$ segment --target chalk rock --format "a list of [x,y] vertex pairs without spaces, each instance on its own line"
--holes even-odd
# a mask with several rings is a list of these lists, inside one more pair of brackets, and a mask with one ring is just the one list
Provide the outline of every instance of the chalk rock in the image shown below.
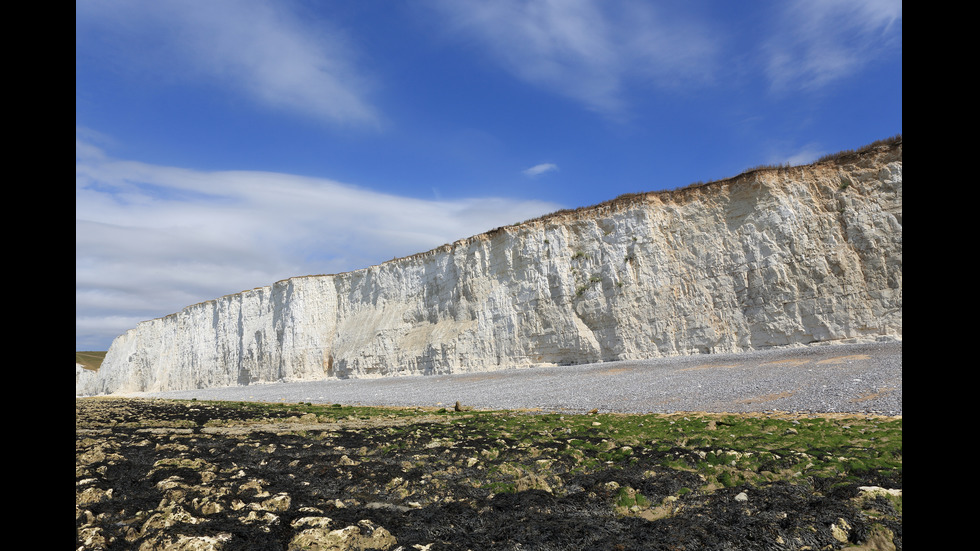
[[669,191],[627,195],[601,205],[556,213],[451,243],[430,251],[348,273],[297,277],[194,305],[162,318],[146,321],[115,339],[97,374],[76,372],[76,395],[177,390],[280,381],[458,373],[544,365],[559,365],[891,338],[902,338],[902,147],[900,141],[802,167],[753,170],[731,179]]

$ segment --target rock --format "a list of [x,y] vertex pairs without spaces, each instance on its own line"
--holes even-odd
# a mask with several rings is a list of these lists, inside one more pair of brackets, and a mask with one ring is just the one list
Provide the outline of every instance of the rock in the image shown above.
[[99,488],[91,487],[76,493],[76,504],[80,506],[86,506],[110,500],[112,497],[112,489],[107,490],[103,490]]
[[304,529],[293,537],[288,546],[289,551],[309,550],[334,551],[355,551],[378,550],[386,551],[393,548],[397,543],[396,539],[384,528],[368,520],[361,520],[357,524],[334,530],[329,530],[324,526],[315,526]]
[[832,524],[830,527],[832,536],[842,543],[847,543],[848,541],[851,528],[848,522],[844,518],[839,518],[836,523]]
[[510,367],[571,364],[747,350],[825,342],[902,337],[902,148],[901,141],[804,167],[750,171],[731,179],[672,191],[634,194],[576,211],[564,211],[447,244],[430,251],[342,274],[296,277],[189,306],[179,312],[142,323],[116,338],[96,374],[76,370],[76,395],[179,390],[282,381],[490,371]]
[[865,543],[860,546],[854,547],[852,551],[896,551],[897,547],[894,542],[894,533],[888,528],[878,525],[873,525]]
[[139,551],[219,551],[225,548],[225,543],[232,539],[231,534],[223,534],[216,537],[179,535],[171,536],[161,536],[148,539],[143,542],[139,547]]
[[[76,453],[76,549],[209,550],[263,549],[416,549],[431,545],[431,549],[594,549],[612,540],[624,549],[658,549],[664,535],[702,549],[818,549],[893,550],[902,546],[901,502],[898,496],[902,477],[852,471],[861,494],[842,489],[821,493],[812,483],[785,472],[760,471],[752,495],[713,484],[689,465],[695,454],[662,453],[660,440],[643,433],[623,434],[630,448],[612,437],[592,440],[593,446],[583,446],[573,438],[555,438],[544,417],[499,418],[497,428],[487,431],[486,419],[473,419],[473,424],[430,422],[428,412],[407,430],[391,431],[390,419],[375,415],[373,427],[299,434],[287,426],[273,432],[249,419],[239,421],[241,430],[196,434],[184,432],[174,420],[195,417],[185,401],[77,399],[76,404],[76,450],[92,450],[94,437],[123,460],[106,465],[97,454]],[[148,426],[168,425],[167,430],[102,429],[110,420],[102,403],[140,403],[145,409],[128,413]],[[709,447],[700,442],[685,446],[690,451],[738,456],[720,443]],[[798,444],[780,451],[801,469],[806,457]],[[216,478],[206,484],[189,470],[194,466],[213,469]],[[336,460],[345,452],[361,461],[357,467],[339,467]],[[452,438],[455,448],[427,448],[433,438]],[[372,453],[390,443],[396,433],[401,445],[385,453]],[[578,431],[588,431],[588,416],[572,420]],[[594,534],[614,535],[602,542],[587,539]],[[160,487],[183,490],[166,498]],[[621,459],[611,464],[603,461],[611,451]],[[570,462],[572,450],[584,461]],[[684,462],[663,460],[683,456]],[[644,523],[662,521],[659,527]]]
[[282,512],[288,510],[291,504],[291,499],[289,495],[284,493],[280,493],[263,501],[260,506],[263,510],[275,512]]
[[546,478],[540,475],[532,473],[525,473],[514,481],[514,487],[519,492],[529,490],[540,490],[550,494],[554,492],[553,491]]
[[878,486],[859,486],[858,489],[861,492],[862,496],[870,496],[872,497],[877,494],[881,494],[894,497],[902,497],[902,489],[888,489]]
[[251,510],[242,520],[243,523],[248,524],[256,524],[268,526],[271,526],[279,524],[279,517],[271,512],[258,510]]
[[100,527],[89,526],[79,529],[77,536],[77,540],[83,543],[86,549],[100,549],[106,547],[107,541]]
[[329,527],[332,522],[331,518],[320,516],[308,516],[306,517],[302,517],[295,520],[291,523],[291,526],[296,529],[323,528]]
[[196,511],[200,514],[205,516],[209,516],[221,513],[225,510],[225,507],[219,502],[207,500],[199,503],[195,500],[197,507]]
[[159,508],[157,512],[149,517],[143,524],[141,528],[141,534],[147,535],[167,529],[178,524],[197,524],[203,521],[193,515],[178,504],[170,504],[162,508]]

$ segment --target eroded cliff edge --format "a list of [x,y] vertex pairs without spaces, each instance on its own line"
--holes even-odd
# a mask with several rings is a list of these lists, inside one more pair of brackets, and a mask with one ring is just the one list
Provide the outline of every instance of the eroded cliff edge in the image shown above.
[[76,374],[76,395],[176,390],[289,380],[467,372],[524,366],[584,363],[882,338],[902,338],[902,144],[899,138],[807,166],[753,170],[731,179],[671,191],[629,195],[596,206],[557,213],[448,244],[430,251],[348,273],[298,277],[187,307],[179,313],[144,322],[115,339],[97,373]]

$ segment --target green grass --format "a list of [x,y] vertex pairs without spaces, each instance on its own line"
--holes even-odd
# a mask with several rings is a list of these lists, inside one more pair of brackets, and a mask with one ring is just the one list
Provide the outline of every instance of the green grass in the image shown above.
[[106,355],[106,351],[76,351],[76,363],[83,365],[86,369],[97,370],[100,366]]
[[636,506],[643,508],[649,507],[651,504],[650,500],[640,493],[630,488],[620,488],[616,498],[616,505],[620,507],[629,508]]

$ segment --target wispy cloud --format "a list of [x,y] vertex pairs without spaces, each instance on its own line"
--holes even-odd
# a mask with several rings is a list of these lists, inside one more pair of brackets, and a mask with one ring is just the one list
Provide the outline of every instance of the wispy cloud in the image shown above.
[[343,33],[324,20],[311,21],[298,13],[289,11],[286,4],[256,0],[170,0],[166,2],[111,2],[103,0],[83,0],[76,3],[76,31],[95,33],[99,39],[87,41],[86,47],[101,46],[100,55],[112,58],[124,70],[153,76],[161,85],[191,80],[240,92],[266,106],[290,111],[333,123],[377,124],[379,116],[369,100],[369,80],[356,66],[356,50]]
[[888,52],[901,51],[902,0],[808,0],[781,3],[773,22],[773,32],[764,45],[768,77],[775,91],[818,89],[857,72]]
[[522,173],[528,176],[533,177],[549,172],[556,171],[558,170],[558,165],[551,163],[541,163],[523,170]]
[[277,173],[240,171],[206,172],[114,159],[86,140],[76,140],[76,327],[86,331],[92,344],[78,343],[81,349],[107,345],[108,340],[133,326],[134,319],[147,319],[172,313],[190,304],[300,275],[343,272],[429,249],[497,227],[526,220],[562,208],[558,204],[497,198],[474,198],[446,201],[424,200],[381,193],[330,180]]
[[[613,119],[629,118],[631,97],[653,90],[684,90],[725,85],[745,76],[750,67],[763,67],[765,80],[776,90],[818,89],[861,70],[884,53],[901,48],[902,0],[816,0],[776,2],[764,17],[738,22],[727,21],[721,5],[710,11],[698,3],[651,3],[628,0],[506,0],[487,2],[476,0],[429,0],[450,29],[455,30],[461,43],[473,45],[493,62],[521,80],[552,93],[565,96]],[[746,44],[756,44],[749,50],[740,49]]]
[[784,143],[777,140],[769,144],[770,152],[765,164],[780,165],[788,165],[792,166],[803,165],[811,163],[829,152],[818,143],[814,142],[810,142],[802,145],[798,145],[793,143]]
[[488,53],[491,59],[524,81],[552,92],[567,96],[606,116],[621,117],[627,110],[626,87],[628,83],[673,87],[679,82],[699,81],[708,77],[716,46],[701,22],[659,9],[645,3],[621,1],[563,0],[507,0],[492,2],[473,0],[437,0],[432,4],[464,40],[475,37],[480,47]]

